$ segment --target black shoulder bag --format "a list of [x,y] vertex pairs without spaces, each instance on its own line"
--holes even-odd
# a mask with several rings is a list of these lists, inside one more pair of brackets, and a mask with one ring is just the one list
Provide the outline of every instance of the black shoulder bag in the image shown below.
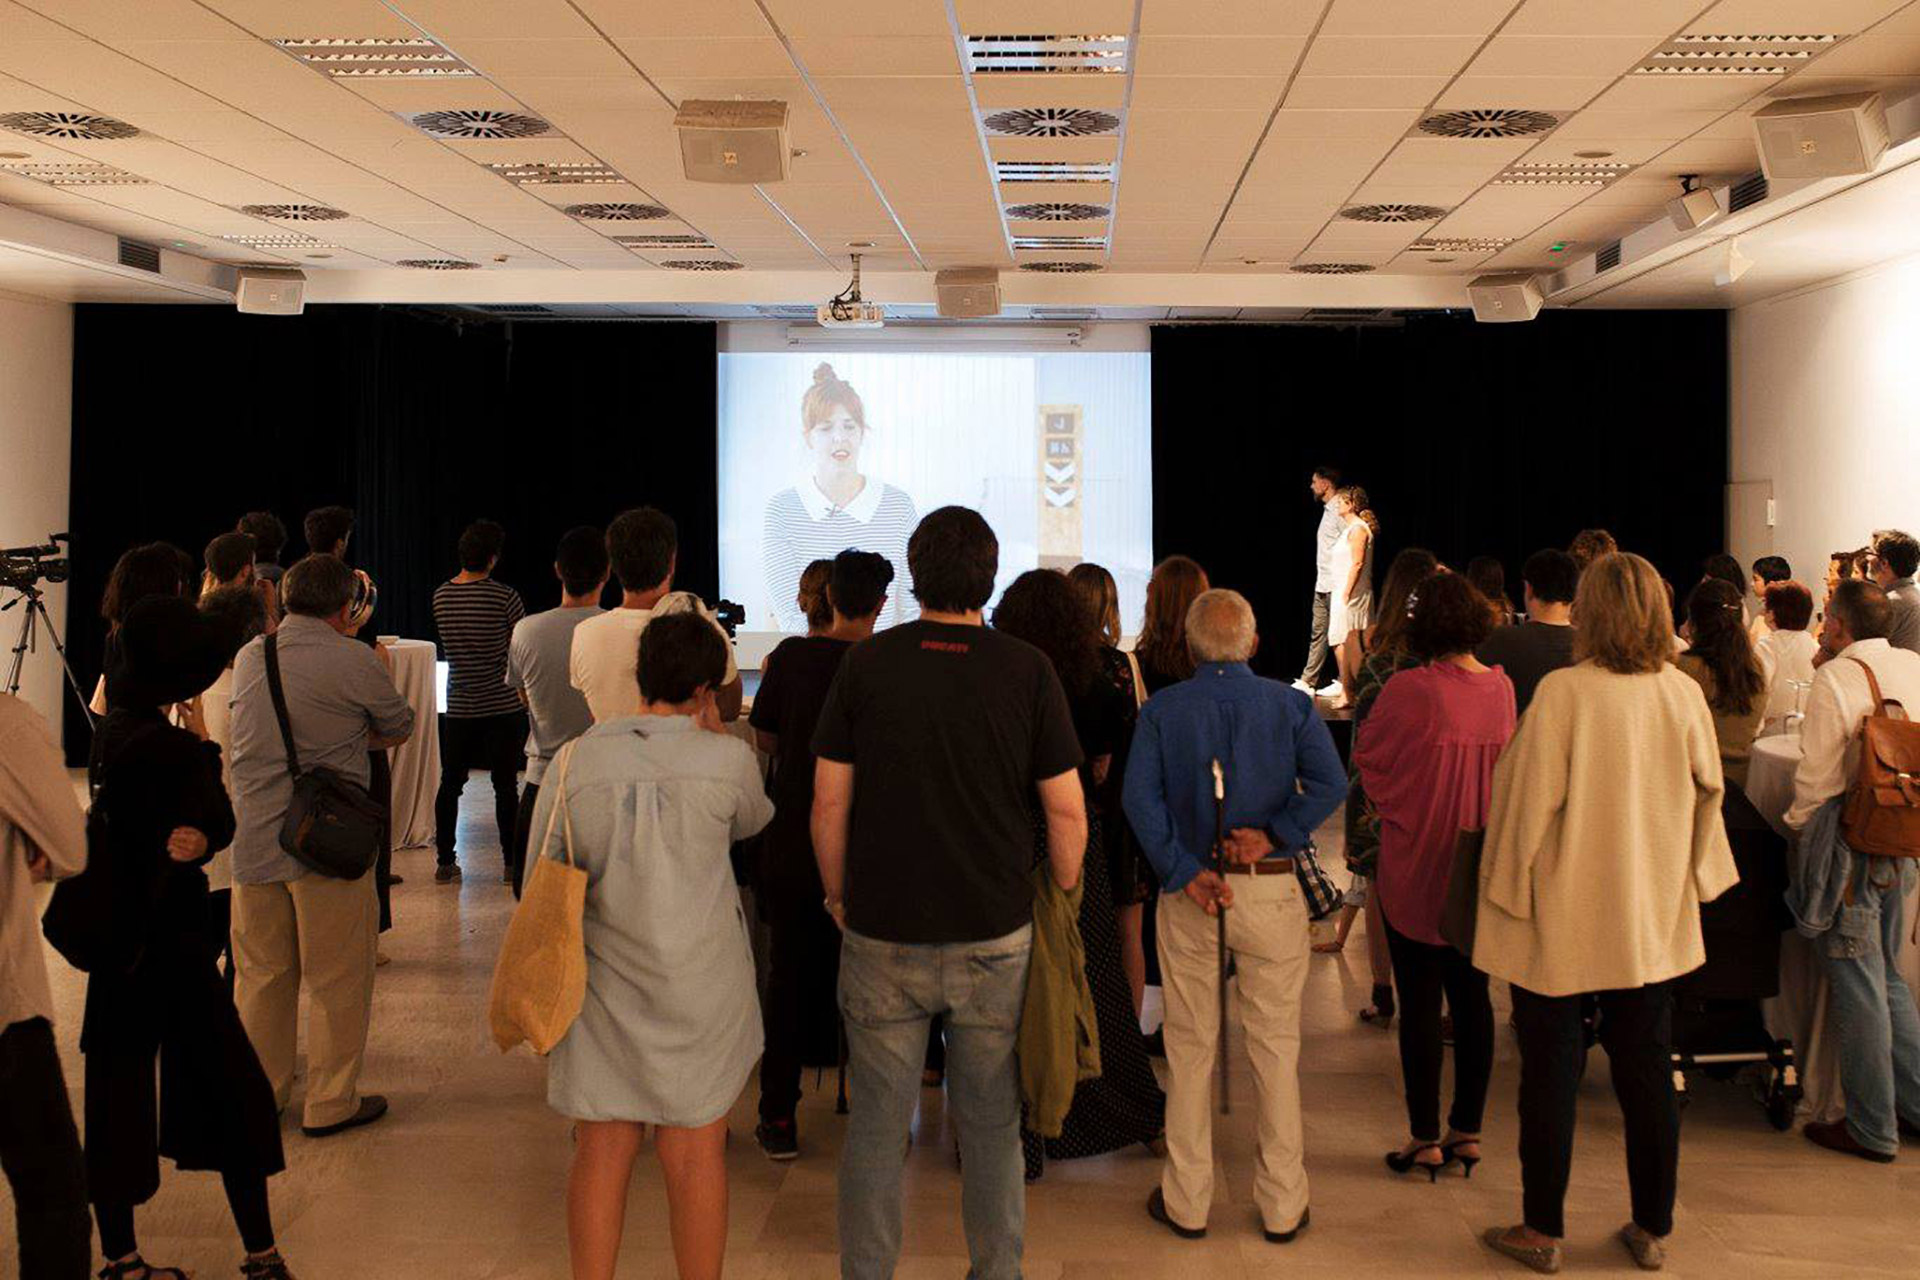
[[90,799],[86,825],[87,865],[78,875],[57,882],[41,922],[46,941],[75,969],[95,975],[124,975],[135,969],[144,957],[153,927],[154,906],[159,896],[164,854],[114,848],[117,832],[110,818],[113,792],[98,782],[102,769],[100,741],[96,735],[89,775]]
[[284,746],[294,789],[279,835],[280,847],[304,866],[320,874],[344,880],[358,880],[372,868],[380,851],[386,817],[386,808],[366,788],[326,767],[300,768],[283,689],[275,634],[265,636],[264,651],[269,689]]

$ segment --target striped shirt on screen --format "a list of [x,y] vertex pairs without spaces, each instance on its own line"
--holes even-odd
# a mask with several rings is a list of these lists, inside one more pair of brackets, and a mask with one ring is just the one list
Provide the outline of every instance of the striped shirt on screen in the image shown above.
[[805,634],[808,622],[795,600],[801,575],[811,560],[831,558],[844,550],[855,549],[878,553],[891,561],[896,575],[878,625],[894,625],[919,616],[910,594],[906,548],[919,519],[913,501],[903,490],[869,479],[858,496],[843,507],[834,506],[811,479],[774,495],[766,510],[763,543],[763,562],[774,627],[787,633]]
[[467,583],[447,581],[433,592],[432,610],[443,658],[449,663],[446,715],[465,718],[513,713],[522,710],[517,692],[504,684],[512,630],[525,614],[524,604],[515,589],[489,578]]

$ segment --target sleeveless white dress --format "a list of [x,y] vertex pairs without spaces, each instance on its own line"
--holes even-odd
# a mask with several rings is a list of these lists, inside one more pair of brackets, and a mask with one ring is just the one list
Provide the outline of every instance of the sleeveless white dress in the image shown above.
[[1366,538],[1360,575],[1352,596],[1347,597],[1346,588],[1352,569],[1352,550],[1350,536],[1353,525],[1349,522],[1334,550],[1332,561],[1335,586],[1330,605],[1328,638],[1331,645],[1337,646],[1343,642],[1349,632],[1367,627],[1371,621],[1372,570],[1374,539],[1371,534]]

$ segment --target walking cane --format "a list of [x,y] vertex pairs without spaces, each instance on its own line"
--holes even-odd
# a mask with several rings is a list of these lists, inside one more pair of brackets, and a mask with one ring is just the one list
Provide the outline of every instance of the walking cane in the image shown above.
[[[1226,915],[1227,908],[1224,902],[1216,902],[1216,911],[1218,946],[1219,1058],[1219,1094],[1221,1115],[1230,1114],[1228,1044],[1228,955]],[[1224,878],[1226,863],[1224,816],[1224,774],[1219,759],[1211,760],[1215,806],[1215,834],[1213,856],[1213,870]]]

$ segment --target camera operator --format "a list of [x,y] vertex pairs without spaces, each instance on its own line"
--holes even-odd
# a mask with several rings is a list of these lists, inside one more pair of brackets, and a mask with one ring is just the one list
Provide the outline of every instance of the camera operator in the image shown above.
[[17,697],[0,693],[0,1158],[13,1189],[22,1280],[80,1280],[89,1273],[92,1255],[83,1159],[51,1027],[53,1007],[43,956],[34,883],[76,875],[87,862],[84,820],[50,734],[40,717]]

